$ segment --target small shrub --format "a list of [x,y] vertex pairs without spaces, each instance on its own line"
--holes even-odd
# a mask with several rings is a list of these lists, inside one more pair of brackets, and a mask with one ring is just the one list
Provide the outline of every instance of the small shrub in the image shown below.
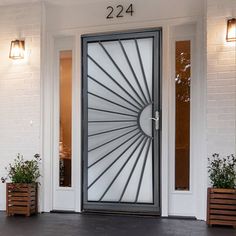
[[24,160],[23,156],[19,154],[18,154],[16,158],[14,160],[13,164],[9,164],[9,166],[5,168],[7,172],[7,176],[6,177],[2,177],[1,180],[4,184],[8,178],[10,179],[12,183],[25,183],[27,184],[32,183],[36,183],[38,179],[41,175],[40,176],[39,161],[41,160],[39,154],[35,154],[33,159],[31,160]]
[[235,183],[236,179],[236,159],[234,155],[232,154],[229,156],[221,158],[219,154],[216,153],[212,155],[212,158],[208,158],[209,163],[208,168],[209,177],[212,185],[215,188],[223,188],[232,189],[236,187]]

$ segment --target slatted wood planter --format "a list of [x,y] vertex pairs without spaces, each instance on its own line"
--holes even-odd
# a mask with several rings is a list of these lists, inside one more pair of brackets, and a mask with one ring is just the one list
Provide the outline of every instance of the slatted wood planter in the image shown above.
[[236,189],[222,189],[208,188],[208,193],[207,214],[207,224],[210,225],[227,225],[236,227]]
[[6,186],[6,203],[7,215],[9,216],[17,214],[22,214],[28,216],[29,216],[38,212],[38,191],[37,184],[17,184],[7,183]]

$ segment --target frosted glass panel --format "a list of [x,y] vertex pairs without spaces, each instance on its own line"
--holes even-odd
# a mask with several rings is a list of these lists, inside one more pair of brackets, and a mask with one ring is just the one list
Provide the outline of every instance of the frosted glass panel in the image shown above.
[[88,142],[87,179],[88,201],[102,202],[137,203],[153,203],[153,136],[152,126],[153,100],[152,96],[153,78],[153,37],[148,38],[106,41],[102,42],[92,42],[87,44],[87,59],[88,125]]

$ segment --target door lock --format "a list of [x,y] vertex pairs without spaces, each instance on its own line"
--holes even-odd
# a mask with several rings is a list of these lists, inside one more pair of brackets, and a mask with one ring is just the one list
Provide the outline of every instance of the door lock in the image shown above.
[[160,116],[159,111],[156,111],[155,113],[155,117],[148,118],[150,119],[154,121],[155,121],[155,129],[158,130],[159,130],[159,124]]

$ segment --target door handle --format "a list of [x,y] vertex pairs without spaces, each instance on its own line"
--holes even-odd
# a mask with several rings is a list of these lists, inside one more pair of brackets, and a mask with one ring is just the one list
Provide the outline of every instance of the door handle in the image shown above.
[[155,121],[155,129],[158,130],[159,130],[159,122],[160,118],[159,111],[156,111],[155,113],[155,117],[148,118],[150,119],[154,121]]

